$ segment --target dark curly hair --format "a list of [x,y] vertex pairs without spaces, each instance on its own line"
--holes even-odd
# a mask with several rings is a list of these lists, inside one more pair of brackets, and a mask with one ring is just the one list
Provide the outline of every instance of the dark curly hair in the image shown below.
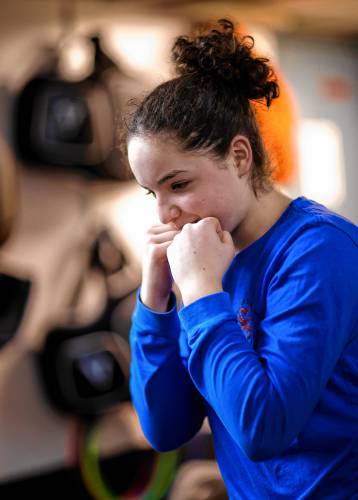
[[255,194],[269,185],[271,170],[252,107],[250,101],[260,101],[269,108],[272,99],[279,97],[279,88],[267,58],[256,57],[253,51],[254,39],[249,36],[241,37],[235,33],[233,22],[222,18],[213,26],[202,28],[193,36],[179,36],[172,47],[172,61],[178,76],[158,86],[140,104],[133,115],[128,127],[129,137],[161,134],[176,139],[184,151],[193,151],[202,150],[211,154],[218,159],[226,157],[233,137],[239,133],[246,136],[250,142],[253,153],[253,167],[251,171],[251,183]]

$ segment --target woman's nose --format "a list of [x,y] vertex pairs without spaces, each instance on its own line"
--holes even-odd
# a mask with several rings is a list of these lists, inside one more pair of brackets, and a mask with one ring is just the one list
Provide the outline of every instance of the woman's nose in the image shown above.
[[158,213],[161,223],[166,224],[173,222],[179,217],[181,212],[179,208],[175,206],[168,206],[165,204],[159,204],[158,202]]

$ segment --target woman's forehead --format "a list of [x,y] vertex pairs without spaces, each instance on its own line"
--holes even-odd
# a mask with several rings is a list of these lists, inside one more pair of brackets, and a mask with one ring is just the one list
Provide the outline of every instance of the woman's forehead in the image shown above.
[[154,175],[159,181],[163,176],[171,174],[174,171],[188,171],[194,168],[198,162],[198,157],[192,153],[183,151],[172,142],[165,143],[163,140],[139,137],[134,137],[129,141],[128,148],[128,157],[131,168],[138,181],[142,177],[152,179]]
[[163,155],[166,156],[184,157],[190,155],[190,153],[183,151],[178,144],[173,138],[158,136],[153,136],[135,136],[130,139],[128,145],[129,156],[133,156],[133,154],[138,155],[144,154],[156,158],[156,157],[161,158]]
[[177,159],[175,153],[170,146],[149,138],[135,137],[129,141],[128,148],[128,157],[131,168],[136,176],[142,176],[150,172],[150,175],[159,175],[167,169],[172,168],[173,160]]

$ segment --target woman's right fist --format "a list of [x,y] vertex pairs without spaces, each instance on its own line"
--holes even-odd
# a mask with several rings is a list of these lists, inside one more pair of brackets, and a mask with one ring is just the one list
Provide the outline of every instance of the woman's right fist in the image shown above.
[[161,224],[152,226],[147,232],[147,239],[143,257],[142,270],[141,301],[148,307],[156,311],[161,312],[166,311],[170,294],[173,284],[173,280],[167,258],[167,249],[172,242],[175,236],[180,232],[173,223]]

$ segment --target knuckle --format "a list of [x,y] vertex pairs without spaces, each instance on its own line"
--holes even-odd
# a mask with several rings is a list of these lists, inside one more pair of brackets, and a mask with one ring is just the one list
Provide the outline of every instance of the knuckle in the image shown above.
[[217,223],[217,219],[214,217],[210,216],[203,219],[203,223],[209,225],[215,224]]
[[153,236],[151,235],[146,235],[145,239],[145,243],[147,247],[151,247],[154,243]]
[[193,225],[192,223],[188,222],[189,223],[185,223],[183,226],[181,231],[189,231],[190,229]]
[[148,241],[149,240],[153,237],[154,233],[154,232],[153,228],[149,228],[145,231],[144,235],[145,233],[145,237]]

